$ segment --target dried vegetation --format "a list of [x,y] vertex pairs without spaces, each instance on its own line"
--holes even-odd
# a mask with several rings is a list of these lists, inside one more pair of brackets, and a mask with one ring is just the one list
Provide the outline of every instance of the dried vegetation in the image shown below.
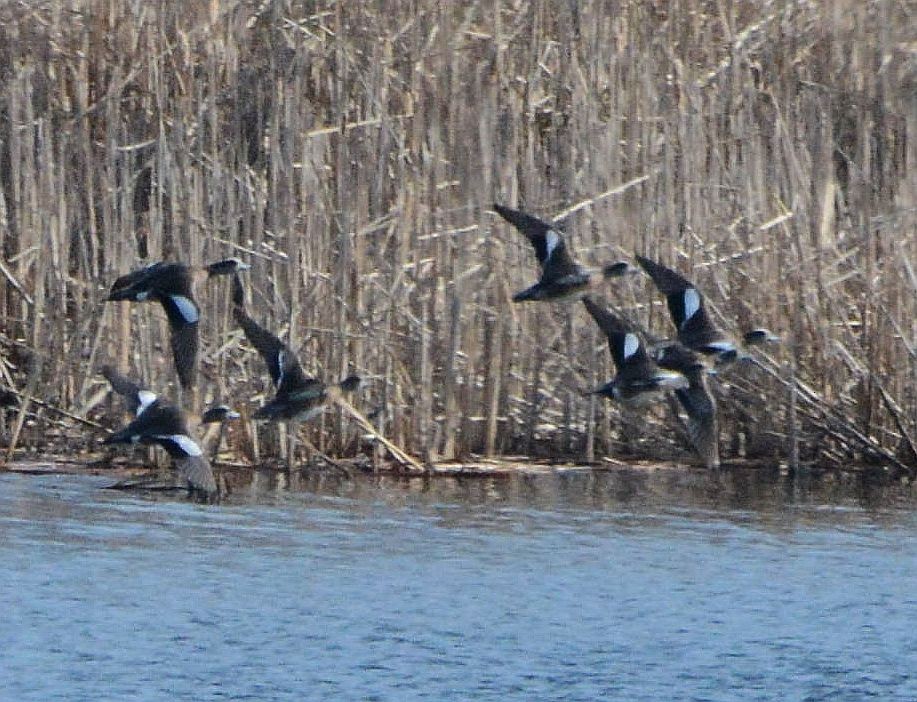
[[[355,370],[373,378],[358,404],[365,413],[382,406],[378,419],[393,442],[426,459],[512,453],[578,459],[607,455],[670,455],[684,450],[667,407],[636,417],[580,394],[613,374],[607,351],[581,306],[512,305],[509,296],[535,279],[535,265],[525,240],[488,210],[493,200],[564,218],[569,240],[581,260],[594,265],[641,252],[682,270],[698,284],[727,330],[762,324],[781,334],[786,344],[759,357],[763,365],[728,374],[719,388],[724,458],[742,455],[840,465],[863,462],[914,468],[917,421],[917,16],[907,0],[561,1],[448,3],[431,0],[363,2],[73,0],[0,4],[0,382],[30,400],[6,416],[7,441],[40,451],[56,440],[99,435],[92,423],[113,427],[98,366],[112,360],[160,388],[174,383],[165,319],[158,306],[102,304],[109,282],[141,262],[163,258],[199,263],[233,254],[251,262],[252,314],[292,340],[306,370],[333,380]],[[200,293],[204,316],[203,392],[250,410],[268,389],[260,361],[232,325],[225,282]],[[608,283],[607,299],[649,329],[671,333],[662,300],[644,276]],[[321,451],[346,455],[357,450],[357,431],[341,412],[329,412],[306,432]],[[267,442],[239,449],[269,455],[285,443],[266,433]]]

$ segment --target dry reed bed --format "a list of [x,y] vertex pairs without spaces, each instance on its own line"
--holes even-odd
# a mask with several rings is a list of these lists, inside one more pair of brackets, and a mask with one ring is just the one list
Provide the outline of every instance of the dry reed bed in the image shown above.
[[[696,281],[728,330],[766,324],[787,340],[757,367],[730,374],[720,391],[724,452],[843,464],[863,459],[914,466],[917,431],[917,67],[913,7],[903,0],[816,2],[432,2],[164,2],[71,0],[65,3],[4,3],[0,9],[0,186],[2,190],[2,382],[43,401],[18,435],[25,413],[7,418],[20,444],[41,449],[54,437],[93,432],[74,416],[112,426],[117,416],[102,417],[99,364],[112,359],[160,387],[173,382],[164,316],[157,306],[102,304],[105,290],[116,275],[154,258],[204,261],[232,254],[251,262],[252,313],[269,327],[289,334],[307,370],[332,380],[353,369],[374,377],[360,408],[384,407],[384,430],[394,441],[423,458],[519,452],[557,457],[667,453],[682,447],[665,407],[636,418],[581,394],[613,374],[607,350],[581,306],[513,306],[508,298],[537,275],[525,240],[488,212],[494,199],[548,216],[569,211],[565,227],[581,260],[594,264],[642,253],[676,266]],[[261,362],[233,329],[223,282],[203,293],[204,393],[251,409],[267,389]],[[608,285],[607,299],[658,334],[671,333],[662,300],[643,276]],[[322,451],[353,452],[356,430],[338,413],[327,413],[309,435]],[[282,440],[243,450],[276,453]]]

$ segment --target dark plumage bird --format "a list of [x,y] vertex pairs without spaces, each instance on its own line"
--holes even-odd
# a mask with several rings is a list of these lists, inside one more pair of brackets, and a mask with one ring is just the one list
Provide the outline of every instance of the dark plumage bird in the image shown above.
[[499,215],[525,235],[533,246],[543,273],[537,283],[513,296],[513,302],[530,301],[556,301],[581,298],[595,282],[604,278],[617,277],[629,272],[630,268],[624,261],[606,266],[599,272],[590,271],[573,261],[562,235],[552,224],[520,211],[494,204],[494,209]]
[[688,380],[688,387],[675,389],[675,395],[687,415],[687,427],[689,439],[697,454],[708,468],[718,468],[720,464],[718,444],[718,427],[716,402],[710,392],[707,383],[708,369],[700,357],[694,352],[679,343],[672,343],[659,349],[656,360],[660,367],[679,372]]
[[200,313],[193,295],[194,282],[198,274],[208,277],[231,274],[250,267],[237,259],[231,258],[216,262],[199,269],[180,263],[157,262],[119,277],[111,287],[107,301],[155,301],[161,304],[167,316],[170,329],[170,340],[175,366],[182,388],[189,389],[194,381],[198,348],[198,325]]
[[[666,297],[668,309],[676,328],[678,341],[689,349],[712,358],[717,365],[729,364],[740,358],[739,350],[734,342],[713,323],[706,311],[703,296],[693,283],[670,268],[639,255],[636,258],[641,267],[649,274],[655,285]],[[766,329],[755,329],[744,335],[745,343],[751,345],[780,340]]]
[[305,421],[319,414],[335,392],[351,393],[360,387],[362,379],[353,374],[337,384],[329,386],[320,380],[306,376],[292,350],[277,337],[251,319],[245,308],[244,291],[239,276],[234,276],[232,281],[233,309],[235,320],[242,328],[247,339],[263,358],[275,389],[275,395],[270,401],[255,412],[254,418],[274,421],[281,420]]
[[617,376],[594,392],[629,405],[644,405],[655,399],[666,389],[678,390],[688,388],[688,381],[682,374],[660,368],[647,353],[645,347],[634,327],[610,310],[598,304],[591,297],[587,296],[582,299],[586,308],[608,340],[609,348],[617,370]]
[[[128,409],[136,416],[127,426],[103,440],[102,444],[156,444],[162,446],[173,459],[180,475],[194,489],[210,494],[216,493],[217,486],[210,464],[197,441],[192,438],[187,415],[176,406],[165,401],[152,391],[118,373],[109,366],[104,366],[102,372],[114,391],[123,397]],[[223,404],[209,408],[201,417],[200,423],[214,423],[239,418],[238,414]]]
[[697,288],[689,280],[667,267],[637,254],[637,260],[641,267],[649,274],[657,288],[666,296],[667,305],[676,328],[678,341],[689,349],[705,355],[714,357],[717,363],[734,361],[737,356],[737,349],[733,341],[715,326],[707,313],[703,303],[703,297]]

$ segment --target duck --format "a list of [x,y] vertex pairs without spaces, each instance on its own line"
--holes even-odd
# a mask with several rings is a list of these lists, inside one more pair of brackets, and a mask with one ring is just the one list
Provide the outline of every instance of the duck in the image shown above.
[[208,279],[215,276],[233,274],[251,267],[237,258],[227,258],[199,268],[183,263],[160,261],[118,277],[111,287],[106,301],[155,301],[161,304],[167,316],[170,330],[170,340],[174,363],[181,387],[188,391],[193,385],[196,373],[198,346],[198,326],[200,311],[193,295],[194,282],[200,276],[205,274]]
[[[154,392],[114,370],[111,366],[103,366],[102,374],[109,382],[114,392],[122,396],[129,411],[134,415],[134,419],[125,427],[102,440],[103,445],[126,444],[160,445],[172,458],[180,475],[188,484],[192,490],[211,496],[216,495],[218,491],[212,468],[200,445],[191,435],[189,416],[177,406],[166,401]],[[238,419],[240,415],[227,406],[220,404],[208,408],[199,419],[200,424],[220,424],[233,419]]]
[[329,385],[319,379],[306,376],[294,352],[276,336],[253,320],[246,311],[244,290],[239,275],[234,275],[232,279],[233,314],[237,324],[241,327],[248,341],[258,351],[265,363],[275,390],[275,396],[252,414],[254,418],[269,421],[306,421],[320,414],[333,395],[340,393],[347,394],[355,392],[363,384],[359,375],[350,375],[338,383]]
[[668,308],[677,331],[677,339],[684,347],[708,357],[712,357],[718,365],[735,361],[738,355],[738,350],[734,342],[713,323],[706,311],[703,297],[695,285],[673,270],[646,257],[636,255],[637,262],[648,274],[657,288],[666,298]]
[[625,262],[618,262],[603,267],[600,272],[588,270],[572,259],[562,235],[554,225],[524,212],[494,203],[493,208],[499,215],[526,236],[534,248],[542,273],[538,282],[513,296],[513,302],[534,301],[564,301],[581,299],[598,280],[622,276],[634,270]]
[[587,295],[582,300],[587,310],[607,338],[611,355],[618,372],[613,379],[592,392],[628,406],[638,407],[647,405],[657,399],[667,390],[679,390],[688,388],[689,381],[682,373],[661,368],[647,352],[646,347],[635,327],[613,311],[597,303],[592,297]]
[[[734,341],[714,324],[705,308],[703,296],[695,285],[676,271],[641,255],[636,255],[636,260],[650,277],[658,290],[666,296],[667,306],[677,331],[677,341],[689,349],[712,360],[715,367],[722,367],[746,358]],[[765,328],[755,328],[742,335],[745,344],[751,346],[777,342],[781,339]]]
[[716,469],[720,467],[717,412],[716,402],[708,387],[707,380],[710,370],[697,353],[679,343],[674,342],[657,349],[656,361],[660,367],[680,373],[688,380],[688,387],[675,389],[674,394],[687,416],[687,434],[692,447],[708,469]]

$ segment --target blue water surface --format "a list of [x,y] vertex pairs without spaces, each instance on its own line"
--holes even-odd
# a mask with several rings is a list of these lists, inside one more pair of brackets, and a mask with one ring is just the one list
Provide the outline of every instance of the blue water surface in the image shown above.
[[109,491],[107,477],[0,474],[0,700],[902,700],[917,700],[917,500],[911,486],[865,484],[860,478],[791,479],[771,471],[713,476],[698,472],[660,471],[402,480],[376,477],[306,476],[290,484],[262,475],[219,505],[195,505],[179,493],[166,496]]

